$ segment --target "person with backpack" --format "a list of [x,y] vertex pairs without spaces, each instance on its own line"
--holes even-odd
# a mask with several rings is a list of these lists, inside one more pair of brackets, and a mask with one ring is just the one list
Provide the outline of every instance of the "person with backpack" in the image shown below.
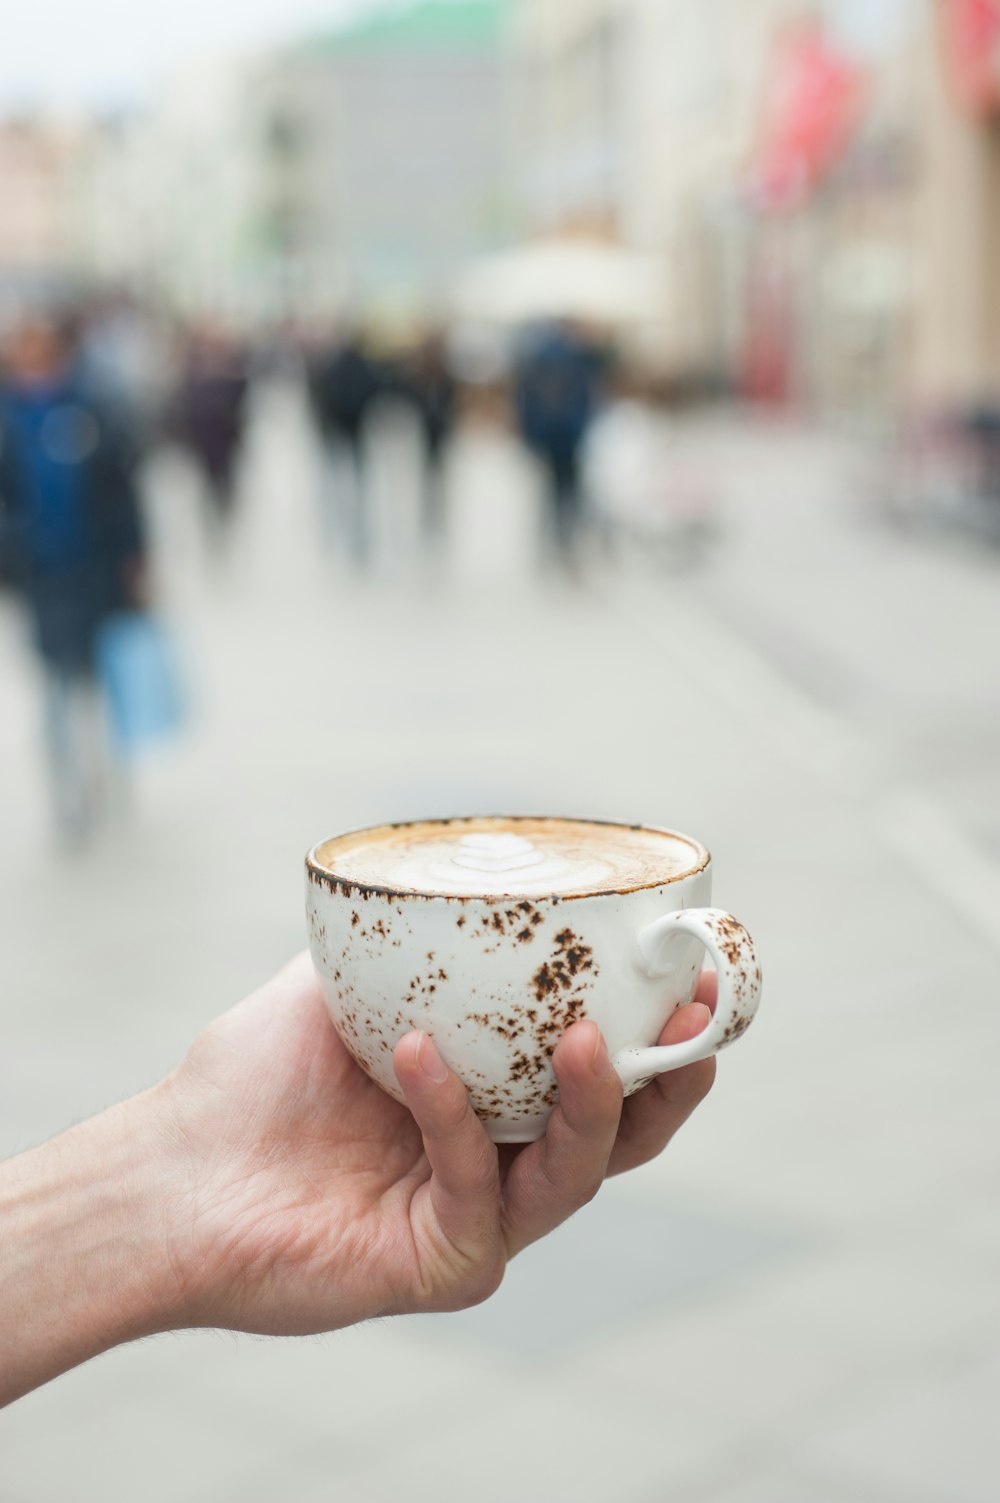
[[116,613],[136,606],[142,599],[145,549],[133,477],[131,445],[89,393],[75,372],[73,328],[49,314],[22,318],[3,343],[0,382],[0,573],[23,603],[44,683],[44,729],[57,829],[68,841],[81,842],[91,831],[106,800],[113,769],[97,672],[98,643],[102,626]]

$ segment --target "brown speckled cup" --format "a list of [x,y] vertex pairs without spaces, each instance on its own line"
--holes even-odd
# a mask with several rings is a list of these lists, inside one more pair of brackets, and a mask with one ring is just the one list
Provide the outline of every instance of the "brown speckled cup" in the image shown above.
[[[402,1101],[392,1066],[393,1046],[409,1029],[425,1029],[470,1091],[471,1100],[494,1142],[528,1141],[541,1135],[558,1095],[550,1057],[562,1032],[574,1021],[590,1017],[600,1026],[627,1095],[658,1074],[712,1055],[743,1034],[758,1007],[761,973],[750,935],[731,914],[710,907],[711,861],[708,851],[692,838],[652,827],[507,816],[383,826],[322,841],[307,856],[307,919],[311,952],[333,1023],[356,1061],[388,1092]],[[483,876],[484,891],[435,891],[357,875],[355,853],[361,833],[377,851],[379,841],[426,840],[489,851],[491,839],[505,855]],[[563,870],[557,892],[545,892],[545,831],[585,844],[588,828],[603,851],[620,831],[623,846],[643,829],[653,848],[630,880],[617,870],[615,885],[575,890]],[[657,1048],[656,1039],[672,1011],[692,998],[706,950],[719,972],[719,997],[713,1020],[700,1036],[681,1044]],[[473,888],[477,870],[465,865],[459,880]],[[663,870],[657,871],[656,840],[663,842]],[[529,848],[534,866],[516,853]]]

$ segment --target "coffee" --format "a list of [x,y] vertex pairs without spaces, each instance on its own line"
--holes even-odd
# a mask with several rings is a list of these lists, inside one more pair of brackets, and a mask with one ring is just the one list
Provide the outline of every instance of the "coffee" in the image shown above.
[[609,891],[627,891],[667,883],[699,869],[707,857],[703,849],[683,836],[650,828],[556,818],[485,817],[382,826],[335,838],[315,851],[316,864],[346,882],[393,891],[431,895],[493,896],[588,895]]

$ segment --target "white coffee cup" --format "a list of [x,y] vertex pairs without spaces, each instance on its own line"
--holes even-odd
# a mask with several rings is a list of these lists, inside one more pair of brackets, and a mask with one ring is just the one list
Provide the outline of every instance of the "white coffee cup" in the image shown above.
[[[468,1089],[474,1107],[495,1142],[529,1141],[541,1135],[559,1094],[550,1058],[560,1035],[573,1022],[588,1017],[599,1025],[627,1095],[660,1074],[715,1054],[743,1034],[759,1005],[761,973],[752,938],[731,914],[710,906],[711,858],[701,843],[672,831],[642,827],[670,844],[671,860],[652,882],[579,893],[517,892],[517,873],[511,873],[511,892],[424,892],[338,873],[338,855],[360,832],[325,840],[306,856],[308,929],[311,952],[332,1021],[353,1057],[386,1091],[402,1101],[392,1064],[393,1047],[410,1029],[425,1029]],[[694,995],[705,951],[718,972],[718,998],[713,1018],[701,1034],[681,1044],[655,1045],[666,1019]],[[518,816],[386,825],[365,833],[375,840],[401,832],[446,831],[460,841],[464,832],[517,829]],[[603,822],[552,819],[545,826],[597,827],[605,844],[609,829],[636,830]]]

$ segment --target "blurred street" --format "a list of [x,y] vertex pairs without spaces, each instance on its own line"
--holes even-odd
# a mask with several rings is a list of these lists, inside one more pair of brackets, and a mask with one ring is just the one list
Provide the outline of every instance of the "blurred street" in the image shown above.
[[311,1340],[274,1341],[192,1331],[115,1351],[24,1399],[0,1421],[1,1503],[174,1503],[372,1503],[550,1498],[605,1503],[995,1503],[992,1419],[1000,1370],[995,1057],[1000,1043],[995,981],[1000,950],[1000,554],[943,534],[899,533],[880,510],[870,455],[848,432],[717,410],[678,426],[677,445],[713,500],[695,533],[606,550],[595,537],[572,574],[542,550],[541,483],[532,463],[504,429],[477,419],[460,427],[445,462],[446,530],[439,550],[421,543],[410,428],[393,412],[372,460],[373,563],[361,576],[330,547],[317,448],[298,385],[287,377],[255,386],[229,547],[212,550],[201,526],[199,481],[176,447],[159,445],[142,473],[162,604],[184,655],[192,703],[184,735],[139,766],[120,819],[78,854],[60,850],[47,830],[33,682],[20,663],[22,624],[5,601],[0,616],[0,910],[4,915],[4,1050],[0,1060],[0,1155],[16,1152],[160,1077],[202,1027],[304,944],[301,859],[312,842],[341,829],[398,818],[505,811],[627,818],[689,830],[714,852],[716,903],[733,909],[756,936],[766,977],[761,1015],[746,1039],[722,1059],[715,1093],[660,1161],[621,1181],[514,1266],[497,1297],[468,1314],[399,1320]]

